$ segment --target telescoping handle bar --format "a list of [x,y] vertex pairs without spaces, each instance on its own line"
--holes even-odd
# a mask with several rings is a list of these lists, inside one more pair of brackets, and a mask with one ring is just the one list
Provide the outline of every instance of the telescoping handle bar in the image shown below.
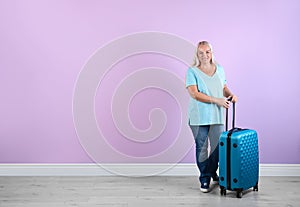
[[[236,128],[235,127],[235,102],[233,102],[233,107],[232,112],[233,110],[232,117],[232,129]],[[225,128],[227,132],[228,130],[228,108],[226,108],[226,119],[225,124],[226,122]],[[232,101],[232,97],[231,97],[226,100],[231,101]]]

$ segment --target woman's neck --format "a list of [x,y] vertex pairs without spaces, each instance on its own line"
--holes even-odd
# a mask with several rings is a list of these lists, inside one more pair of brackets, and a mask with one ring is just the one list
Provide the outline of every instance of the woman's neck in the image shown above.
[[213,68],[215,66],[213,64],[209,63],[203,63],[198,67],[201,69],[205,70],[209,70]]
[[208,64],[201,64],[200,67],[204,69],[208,69],[211,68],[212,65],[210,63]]
[[202,64],[199,66],[198,67],[200,70],[209,76],[213,76],[214,72],[215,74],[216,68],[214,64],[207,63],[209,64]]

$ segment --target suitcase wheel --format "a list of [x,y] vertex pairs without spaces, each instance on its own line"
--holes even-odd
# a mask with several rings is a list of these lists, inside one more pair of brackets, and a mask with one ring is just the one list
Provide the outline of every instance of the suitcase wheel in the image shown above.
[[220,192],[221,196],[224,196],[222,195],[226,196],[226,189],[222,186],[221,185]]
[[258,191],[258,183],[253,187],[253,191]]
[[242,198],[243,194],[241,190],[238,190],[236,196],[238,198]]

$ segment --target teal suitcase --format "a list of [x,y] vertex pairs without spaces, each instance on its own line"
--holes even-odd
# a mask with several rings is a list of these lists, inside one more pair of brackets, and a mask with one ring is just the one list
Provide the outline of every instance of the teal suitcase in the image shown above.
[[252,187],[254,191],[258,191],[259,169],[259,158],[258,139],[257,132],[251,129],[247,129],[235,128],[235,103],[233,103],[233,110],[232,129],[228,130],[228,108],[226,111],[226,131],[221,134],[219,141],[219,179],[220,191],[221,195],[226,195],[226,190],[236,191],[236,196],[241,199],[244,191]]

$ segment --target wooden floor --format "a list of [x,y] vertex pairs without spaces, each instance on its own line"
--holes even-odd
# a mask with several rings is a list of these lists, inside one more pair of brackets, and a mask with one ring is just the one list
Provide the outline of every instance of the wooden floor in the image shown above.
[[190,207],[217,206],[227,207],[235,205],[235,206],[268,207],[277,207],[290,206],[300,207],[300,177],[261,177],[259,184],[259,191],[255,192],[251,190],[245,191],[242,199],[237,199],[235,192],[227,192],[226,197],[220,195],[218,186],[215,186],[211,192],[206,194],[200,192],[197,177],[169,177],[165,176],[157,177],[142,177],[138,178],[128,177],[83,177],[0,177],[0,207],[46,207],[50,206],[61,207],[67,206],[74,207],[87,207],[93,206],[106,207],[153,207],[168,206],[175,207],[179,206],[183,207],[186,206]]

